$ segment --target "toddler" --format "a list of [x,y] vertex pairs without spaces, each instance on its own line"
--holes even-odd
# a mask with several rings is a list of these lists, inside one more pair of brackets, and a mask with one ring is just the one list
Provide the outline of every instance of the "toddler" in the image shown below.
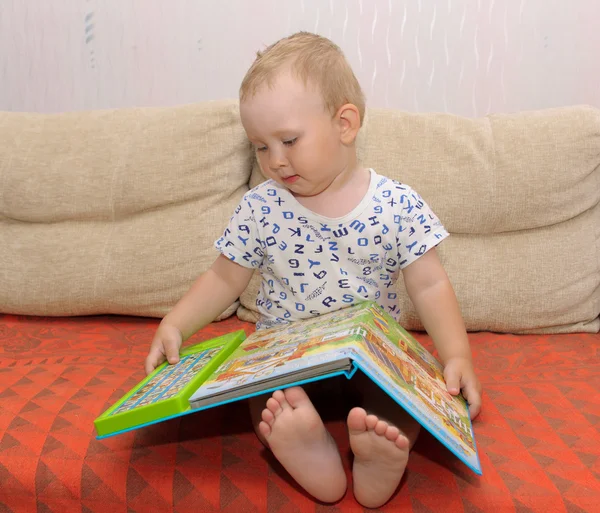
[[[385,310],[398,319],[397,279],[401,271],[408,294],[439,353],[449,393],[456,395],[462,390],[474,418],[480,410],[480,384],[474,372],[467,335],[453,289],[434,249],[448,234],[434,213],[414,190],[357,163],[355,141],[364,117],[364,97],[358,82],[340,49],[326,38],[303,32],[284,38],[257,55],[240,88],[240,111],[242,123],[267,181],[245,194],[222,237],[215,243],[220,255],[208,269],[160,323],[145,363],[148,374],[163,361],[178,362],[181,343],[210,322],[235,301],[247,287],[255,269],[259,269],[262,280],[256,303],[260,315],[257,330],[326,313],[366,300],[376,300]],[[346,477],[337,448],[305,391],[298,386],[251,400],[251,412],[257,435],[298,483],[317,500],[328,503],[337,501],[346,493]],[[352,408],[346,420],[353,454],[353,490],[356,498],[364,507],[375,508],[385,503],[397,488],[407,464],[409,452],[419,433],[419,425],[371,381],[358,376],[360,405]]]

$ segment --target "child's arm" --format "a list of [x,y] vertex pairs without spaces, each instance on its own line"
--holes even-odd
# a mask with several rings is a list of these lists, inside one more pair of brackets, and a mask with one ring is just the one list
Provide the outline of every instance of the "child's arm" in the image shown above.
[[473,368],[468,338],[457,300],[451,284],[434,248],[403,269],[403,276],[408,294],[426,330],[433,340],[444,367],[444,374],[449,393],[456,395],[462,389],[464,398],[469,402],[471,419],[479,413],[481,402],[481,386]]
[[145,364],[146,373],[150,373],[159,365],[167,359],[171,364],[179,361],[179,350],[183,342],[197,331],[211,322],[228,307],[235,302],[248,285],[253,274],[254,270],[235,263],[220,255],[208,270],[201,275],[187,292],[161,322],[153,340]]

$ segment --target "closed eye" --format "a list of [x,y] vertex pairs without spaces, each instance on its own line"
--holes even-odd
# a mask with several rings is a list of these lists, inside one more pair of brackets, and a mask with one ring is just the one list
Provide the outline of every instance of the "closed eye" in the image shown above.
[[[283,141],[282,142],[283,145],[289,147],[293,146],[297,141],[299,139],[296,137],[291,139]],[[267,151],[268,147],[266,146],[255,146],[255,151],[258,152],[262,152]]]

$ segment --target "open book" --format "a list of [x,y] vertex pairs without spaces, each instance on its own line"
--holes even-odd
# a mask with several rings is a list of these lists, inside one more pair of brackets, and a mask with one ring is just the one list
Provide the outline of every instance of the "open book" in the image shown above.
[[341,375],[351,379],[356,372],[363,372],[461,460],[476,473],[482,474],[467,405],[462,396],[451,396],[447,391],[440,363],[391,317],[371,301],[321,316],[255,332],[247,338],[242,330],[194,346],[182,352],[180,362],[174,365],[163,364],[94,421],[99,438],[105,437],[204,409],[289,387]]

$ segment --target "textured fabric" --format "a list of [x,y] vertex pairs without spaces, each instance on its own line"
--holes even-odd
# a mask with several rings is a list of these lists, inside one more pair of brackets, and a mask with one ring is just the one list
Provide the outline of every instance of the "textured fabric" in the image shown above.
[[359,155],[366,165],[376,168],[381,173],[414,186],[425,197],[433,198],[440,204],[438,214],[452,233],[481,234],[509,232],[553,225],[575,217],[600,203],[600,110],[589,107],[565,107],[471,119],[445,114],[411,114],[389,109],[373,109],[369,112],[358,143]]
[[[285,472],[262,447],[253,432],[245,405],[238,403],[190,415],[99,442],[94,437],[93,419],[143,377],[143,361],[158,321],[123,317],[60,319],[16,317],[0,315],[0,511],[5,512],[180,512],[360,512],[350,490],[338,505],[327,507],[316,504],[295,486]],[[421,436],[412,454],[400,490],[382,512],[535,512],[596,512],[600,498],[600,367],[600,335],[515,336],[480,333],[470,335],[476,369],[483,384],[483,409],[474,426],[484,476],[477,477],[429,435]],[[344,421],[348,408],[342,380],[339,387],[328,387],[318,404],[328,427],[341,448],[344,467],[350,469],[349,447]],[[251,331],[254,326],[232,319],[211,325],[194,337],[192,343],[241,328]],[[418,340],[431,349],[430,338],[417,333]]]
[[[579,331],[599,332],[600,321],[600,110],[590,107],[567,107],[474,119],[442,114],[412,114],[386,109],[369,109],[357,143],[358,154],[364,165],[415,188],[436,213],[452,235],[438,250],[455,288],[468,329],[506,332],[555,333]],[[423,329],[399,279],[400,322],[409,329]],[[244,320],[254,320],[257,280],[253,280],[250,288],[242,297],[238,315]],[[255,162],[249,186],[253,187],[264,180]]]
[[250,190],[236,209],[224,234],[216,243],[216,247],[229,259],[247,268],[260,269],[261,284],[255,306],[260,315],[258,329],[328,313],[365,300],[375,300],[387,312],[397,319],[399,314],[396,283],[400,271],[447,237],[448,233],[430,208],[413,189],[371,171],[369,187],[362,201],[343,217],[331,218],[319,215],[302,206],[287,189],[270,180]]
[[0,312],[45,315],[109,313],[161,316],[182,296],[196,276],[207,268],[218,254],[212,246],[238,201],[246,191],[250,168],[250,152],[235,102],[215,102],[176,108],[134,109],[49,115],[0,113],[0,272]]

